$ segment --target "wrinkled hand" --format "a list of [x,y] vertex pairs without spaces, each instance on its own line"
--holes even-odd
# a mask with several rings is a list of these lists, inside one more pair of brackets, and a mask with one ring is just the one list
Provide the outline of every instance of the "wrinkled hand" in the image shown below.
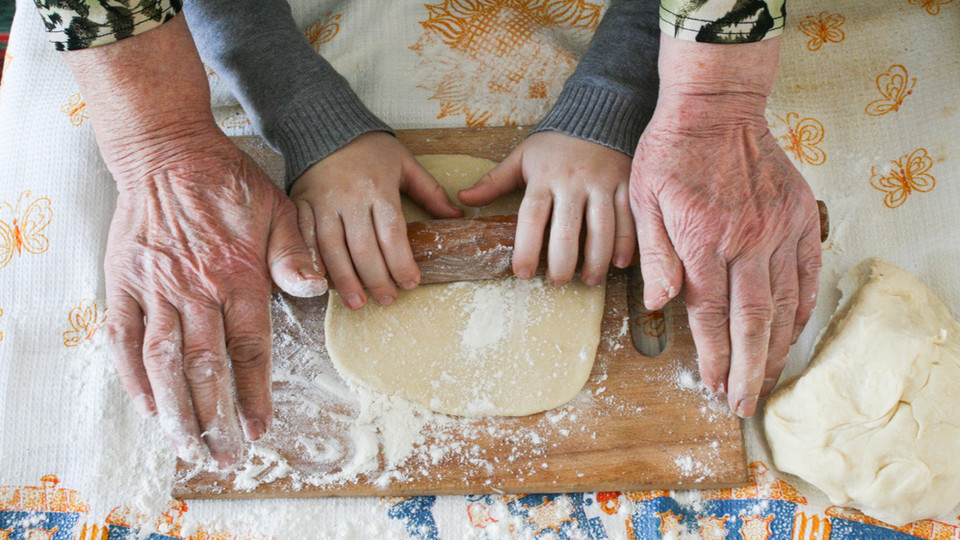
[[640,140],[631,176],[631,202],[638,227],[645,306],[652,310],[659,309],[684,286],[690,326],[698,350],[701,378],[713,392],[727,392],[730,406],[741,417],[754,414],[757,398],[771,392],[784,366],[788,351],[808,320],[815,303],[820,262],[819,215],[813,193],[767,129],[763,113],[763,96],[661,98],[656,114]]
[[581,229],[586,228],[581,280],[590,286],[604,282],[610,264],[623,268],[629,264],[634,252],[636,243],[634,224],[629,206],[628,186],[631,157],[601,145],[557,132],[539,132],[528,137],[499,165],[470,188],[460,192],[458,196],[463,203],[472,206],[482,206],[525,185],[526,189],[520,209],[512,264],[515,275],[524,279],[532,277],[537,268],[548,220],[550,224],[547,279],[556,286],[566,284],[573,278],[578,260]]
[[121,380],[142,413],[156,414],[183,459],[198,462],[208,452],[222,468],[236,462],[242,450],[241,424],[248,440],[256,440],[269,428],[272,419],[271,378],[271,324],[269,306],[271,278],[290,295],[315,296],[326,292],[326,283],[313,264],[298,232],[293,205],[250,158],[220,134],[184,141],[183,151],[157,164],[146,174],[118,178],[119,193],[107,245],[105,266],[109,312],[107,331]]
[[296,205],[300,231],[309,248],[317,252],[339,294],[351,309],[361,309],[366,303],[365,286],[380,305],[388,305],[397,299],[397,288],[412,289],[419,284],[420,276],[407,236],[405,219],[401,212],[401,191],[436,217],[449,218],[462,216],[462,211],[454,205],[436,181],[393,136],[382,132],[371,132],[360,136],[305,171],[293,184],[290,195]]

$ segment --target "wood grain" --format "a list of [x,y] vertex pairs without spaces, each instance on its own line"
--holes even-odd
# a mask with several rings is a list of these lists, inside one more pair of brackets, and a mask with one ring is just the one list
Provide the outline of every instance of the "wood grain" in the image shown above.
[[[260,484],[250,491],[235,488],[235,474],[193,470],[188,464],[178,461],[173,496],[180,498],[248,498],[564,492],[733,487],[747,483],[748,477],[740,420],[730,413],[725,403],[698,389],[696,354],[682,300],[671,301],[663,315],[632,313],[627,302],[632,288],[624,271],[614,270],[609,276],[597,361],[583,391],[564,410],[569,412],[557,423],[555,410],[519,418],[457,419],[441,428],[428,427],[426,446],[440,439],[461,442],[471,449],[470,458],[448,451],[436,464],[419,452],[398,470],[404,480],[381,484],[373,481],[377,474],[334,485],[296,485],[287,478]],[[466,154],[498,161],[503,159],[528,131],[528,127],[403,130],[397,136],[416,154]],[[354,415],[347,408],[328,415],[308,414],[294,402],[278,400],[276,407],[277,422],[267,438],[295,470],[307,461],[293,440],[335,436],[346,445],[350,439],[332,418]],[[275,365],[286,365],[305,349],[316,350],[323,361],[330,363],[323,345],[322,324],[327,302],[320,300],[285,299],[300,310],[296,318],[312,331],[302,335],[284,324],[282,316],[274,333],[303,345],[299,351],[277,350]],[[630,336],[652,317],[666,328],[666,349],[658,356],[643,356],[634,346]],[[282,178],[282,162],[255,137],[236,141],[277,179]],[[472,239],[460,249],[480,251],[491,239]],[[274,381],[275,396],[292,393],[287,380]],[[538,433],[537,441],[517,441],[510,433]],[[336,474],[344,464],[335,462],[321,473]]]
[[[509,493],[531,493],[732,487],[748,482],[745,453],[739,418],[730,414],[724,402],[711,398],[691,384],[697,380],[695,352],[682,301],[672,301],[665,313],[668,341],[666,350],[657,357],[645,357],[635,350],[628,330],[627,279],[623,271],[612,272],[607,289],[601,341],[593,371],[572,412],[577,415],[576,426],[565,434],[549,427],[548,412],[517,418],[464,419],[443,428],[444,438],[469,442],[474,459],[497,464],[490,469],[470,466],[450,452],[438,463],[428,463],[429,457],[415,458],[399,469],[406,480],[381,486],[364,477],[350,483],[327,486],[295,486],[285,478],[244,492],[233,487],[233,475],[210,472],[191,473],[190,467],[180,462],[173,496],[180,498],[247,498]],[[545,440],[537,452],[526,452],[501,434],[512,431],[535,431]],[[304,418],[300,424],[310,431],[298,435],[323,438],[333,427],[316,418]],[[278,450],[290,463],[300,460],[292,442]],[[323,301],[312,305],[322,321]],[[278,414],[297,415],[295,406]],[[427,446],[438,434],[428,431]],[[522,458],[511,461],[508,457],[519,454]]]

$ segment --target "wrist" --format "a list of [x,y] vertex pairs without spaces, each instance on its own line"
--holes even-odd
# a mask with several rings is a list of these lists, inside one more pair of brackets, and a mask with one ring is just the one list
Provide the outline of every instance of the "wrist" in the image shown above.
[[713,96],[717,98],[731,97],[740,100],[749,97],[764,99],[771,93],[778,65],[780,37],[753,43],[729,44],[701,43],[677,39],[662,33],[659,61],[660,87],[660,96]]

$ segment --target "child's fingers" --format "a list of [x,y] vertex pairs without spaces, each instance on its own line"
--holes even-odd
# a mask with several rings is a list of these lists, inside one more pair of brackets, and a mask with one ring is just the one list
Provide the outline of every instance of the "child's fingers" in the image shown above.
[[297,212],[297,224],[312,259],[316,268],[321,275],[327,274],[319,255],[319,247],[317,241],[316,228],[316,221],[312,205],[306,199],[295,199],[295,204]]
[[522,279],[527,279],[533,276],[538,266],[546,225],[551,215],[552,195],[549,191],[541,190],[539,191],[528,191],[523,198],[518,214],[518,220],[512,264],[515,275]]
[[344,229],[347,241],[347,245],[356,271],[363,283],[378,303],[382,305],[388,305],[397,299],[397,290],[388,270],[381,251],[374,225],[371,208],[367,207],[354,211],[348,216],[344,216]]
[[581,270],[581,280],[588,285],[597,285],[605,279],[614,249],[614,241],[616,229],[616,221],[614,200],[609,193],[595,192],[588,197],[586,212],[586,220],[587,230],[584,248],[584,258]]
[[367,300],[361,284],[355,272],[346,241],[343,224],[339,215],[335,212],[328,212],[317,220],[317,232],[316,239],[330,278],[333,280],[337,291],[347,306],[354,310],[362,308]]
[[615,233],[612,264],[619,268],[626,268],[633,259],[637,244],[637,231],[629,201],[629,189],[628,184],[624,183],[617,186],[614,198],[615,224]]
[[521,188],[524,184],[522,172],[522,151],[514,151],[502,162],[482,177],[471,187],[458,192],[458,197],[460,201],[469,206],[475,207],[487,205],[500,197]]
[[554,285],[561,286],[572,280],[576,267],[579,251],[580,234],[586,202],[585,197],[581,194],[557,196],[554,202],[551,221],[548,254],[547,279]]
[[412,289],[419,283],[420,277],[419,270],[414,260],[407,234],[406,224],[400,211],[400,203],[399,194],[396,194],[396,199],[393,204],[383,202],[373,205],[373,221],[381,251],[389,271],[396,283],[403,289]]
[[413,200],[437,218],[455,218],[463,215],[463,211],[451,201],[447,194],[430,173],[414,160],[410,159],[404,166],[403,175],[401,181],[400,190],[405,193]]

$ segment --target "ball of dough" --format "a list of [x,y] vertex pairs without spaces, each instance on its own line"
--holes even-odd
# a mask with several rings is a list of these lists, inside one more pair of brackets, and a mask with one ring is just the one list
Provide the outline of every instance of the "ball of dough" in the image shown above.
[[816,348],[810,367],[801,377],[772,396],[766,405],[764,420],[766,434],[777,468],[798,476],[824,491],[834,504],[855,507],[876,518],[895,525],[946,514],[960,502],[960,326],[940,299],[911,274],[879,259],[867,259],[852,270],[839,282],[844,299]]

